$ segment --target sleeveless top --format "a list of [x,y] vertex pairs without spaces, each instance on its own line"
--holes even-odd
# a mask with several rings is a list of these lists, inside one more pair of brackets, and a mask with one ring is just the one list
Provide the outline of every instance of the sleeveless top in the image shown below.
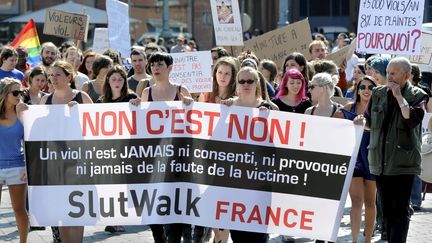
[[0,125],[0,169],[7,169],[19,167],[25,167],[24,154],[24,150],[22,145],[22,141],[24,134],[24,128],[18,118],[17,118],[14,124],[8,127]]
[[[80,91],[76,93],[76,94],[71,101],[75,101],[81,104],[83,103],[82,94],[82,92]],[[52,100],[54,93],[51,93],[48,97],[45,104],[52,104]]]
[[[334,117],[333,116],[336,111],[338,107],[338,105],[334,103],[332,103],[332,112],[330,116],[330,117]],[[314,112],[316,108],[316,106],[313,106],[311,111],[311,115],[314,115]]]
[[99,99],[100,95],[100,94],[97,93],[94,88],[93,83],[95,81],[90,81],[88,84],[88,91],[87,93],[90,97],[94,103]]
[[[179,84],[178,89],[176,93],[176,95],[173,101],[178,101],[180,100],[179,95],[181,91],[181,84],[180,86]],[[152,94],[152,87],[150,87],[149,89],[148,100],[146,101],[153,101]]]

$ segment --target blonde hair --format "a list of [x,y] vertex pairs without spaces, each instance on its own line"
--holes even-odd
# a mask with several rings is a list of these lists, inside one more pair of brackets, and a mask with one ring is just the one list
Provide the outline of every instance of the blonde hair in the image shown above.
[[263,98],[261,92],[260,78],[257,70],[251,67],[245,66],[247,67],[242,67],[237,74],[236,79],[238,83],[239,79],[240,73],[249,73],[253,75],[254,79],[255,81],[256,79],[256,94],[255,94],[257,98]]
[[322,87],[326,87],[327,93],[328,91],[328,96],[331,97],[333,96],[335,88],[335,85],[330,74],[326,73],[318,73],[314,75],[311,81],[312,86],[313,85],[316,85]]
[[15,85],[20,85],[21,87],[21,82],[18,80],[13,78],[7,77],[0,80],[0,119],[6,119],[6,107],[5,103],[7,96],[10,92],[12,86]]

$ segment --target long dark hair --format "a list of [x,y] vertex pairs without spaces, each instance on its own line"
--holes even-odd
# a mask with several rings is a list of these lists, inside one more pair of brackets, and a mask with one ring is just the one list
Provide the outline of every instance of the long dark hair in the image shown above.
[[303,65],[303,69],[301,72],[305,80],[308,81],[310,80],[309,73],[308,68],[309,70],[308,64],[307,66],[307,61],[304,55],[298,52],[293,52],[285,58],[282,68],[282,76],[284,75],[286,71],[287,71],[285,67],[286,63],[290,60],[294,60],[298,65],[302,67]]
[[354,102],[356,103],[361,101],[360,96],[358,93],[359,89],[359,87],[364,80],[369,81],[374,85],[372,86],[377,87],[377,83],[375,79],[372,77],[367,75],[365,76],[364,76],[356,86],[354,91],[356,95],[355,98]]
[[112,101],[113,96],[111,87],[109,83],[109,79],[114,73],[118,73],[125,80],[121,89],[121,93],[119,99],[122,99],[126,97],[129,93],[129,89],[127,79],[127,74],[123,67],[119,65],[115,65],[115,66],[108,70],[103,87],[103,94],[102,99],[104,103],[107,103]]

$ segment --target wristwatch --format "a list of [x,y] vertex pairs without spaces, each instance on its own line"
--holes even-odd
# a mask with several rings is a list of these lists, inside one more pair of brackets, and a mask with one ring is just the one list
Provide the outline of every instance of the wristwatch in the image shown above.
[[404,99],[402,99],[402,104],[399,104],[400,108],[406,107],[410,107],[409,106],[408,102]]

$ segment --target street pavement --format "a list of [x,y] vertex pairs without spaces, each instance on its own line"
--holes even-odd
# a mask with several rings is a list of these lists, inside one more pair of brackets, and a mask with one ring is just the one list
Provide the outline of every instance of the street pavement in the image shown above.
[[[126,226],[126,232],[113,234],[105,232],[103,226],[85,227],[84,242],[110,242],[114,243],[131,242],[153,242],[151,231],[148,226]],[[432,242],[432,194],[426,194],[426,198],[422,205],[422,210],[414,214],[411,219],[410,228],[408,236],[408,242],[417,243],[421,243]],[[7,187],[3,187],[2,192],[2,196],[0,210],[0,242],[19,242],[18,233]],[[337,242],[351,242],[349,217],[350,207],[350,201],[348,198],[345,208],[338,235]],[[34,243],[45,242],[52,242],[51,228],[41,231],[34,231],[29,233],[28,242]],[[281,236],[277,235],[270,235],[270,243],[277,243],[281,242]],[[296,238],[296,242],[314,242],[312,239]],[[374,237],[372,242],[386,242],[380,240],[379,234]],[[363,242],[362,234],[361,232],[359,242]]]

